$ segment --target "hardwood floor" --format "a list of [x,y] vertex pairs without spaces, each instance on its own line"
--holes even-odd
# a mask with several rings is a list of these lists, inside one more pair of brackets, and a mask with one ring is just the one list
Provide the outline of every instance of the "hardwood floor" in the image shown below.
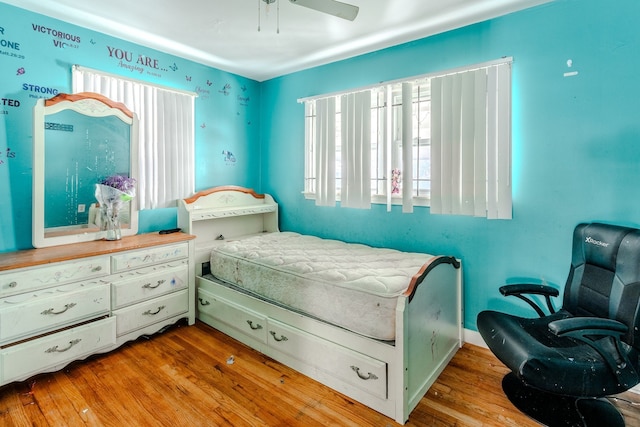
[[[260,354],[198,321],[195,326],[178,326],[147,340],[143,339],[130,343],[109,354],[94,356],[84,362],[77,362],[56,373],[40,375],[24,382],[11,384],[0,388],[0,425],[15,426],[259,426],[398,426],[394,421]],[[500,383],[506,369],[488,350],[465,344],[410,416],[407,426],[538,426],[513,407],[503,394]],[[617,403],[625,412],[628,425],[640,425],[639,409],[621,401]],[[640,396],[626,392],[624,397],[640,401]]]

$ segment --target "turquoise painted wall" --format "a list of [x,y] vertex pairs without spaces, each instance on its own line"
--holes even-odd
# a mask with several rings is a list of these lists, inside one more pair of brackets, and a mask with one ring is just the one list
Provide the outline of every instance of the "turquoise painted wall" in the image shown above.
[[[259,82],[203,65],[5,4],[0,2],[0,252],[31,248],[32,176],[32,110],[38,98],[48,98],[58,93],[71,91],[71,66],[76,64],[173,88],[196,92],[199,96],[196,101],[196,190],[227,184],[241,185],[254,188],[259,188],[260,147],[259,142],[260,118],[259,114],[260,96]],[[176,208],[166,208],[140,211],[140,233],[176,227]],[[232,152],[233,156],[223,156],[222,151]]]
[[[578,222],[596,220],[640,227],[640,113],[640,88],[636,75],[640,60],[640,33],[636,29],[640,6],[636,0],[615,0],[606,4],[596,0],[557,0],[552,3],[432,37],[260,83],[0,3],[0,252],[31,247],[31,111],[37,97],[44,96],[36,87],[49,91],[70,91],[70,65],[77,64],[201,93],[196,103],[196,189],[225,184],[243,185],[273,194],[280,205],[281,229],[407,250],[451,254],[463,259],[465,287],[465,327],[474,330],[476,313],[485,308],[502,309],[531,314],[524,306],[500,296],[496,288],[507,280],[534,279],[562,287],[568,269],[571,231]],[[495,59],[504,56],[513,56],[513,103],[514,220],[494,221],[478,218],[430,215],[428,208],[416,208],[414,214],[402,214],[398,207],[389,213],[379,204],[368,210],[317,207],[302,197],[304,141],[303,107],[296,99]],[[175,208],[141,211],[141,231],[151,231],[175,225]],[[158,61],[158,67],[144,66],[132,72],[140,55]],[[117,50],[132,54],[132,62],[121,61],[109,53]],[[222,150],[232,151],[237,162],[225,161]],[[65,34],[73,40],[60,40],[48,28]],[[565,73],[578,71],[577,76],[565,77]]]
[[[637,71],[640,67],[640,33],[637,29],[640,7],[638,0],[557,0],[552,3],[388,49],[273,79],[261,85],[263,104],[271,107],[262,111],[262,191],[272,193],[281,206],[281,229],[413,251],[455,255],[463,260],[465,291],[465,327],[475,331],[477,313],[485,308],[502,309],[533,315],[522,303],[501,297],[496,289],[502,284],[528,278],[563,287],[570,261],[571,232],[582,221],[598,221],[640,226],[640,85]],[[388,213],[382,205],[366,210],[318,207],[303,198],[304,110],[296,99],[495,59],[505,56],[513,56],[513,221],[494,221],[478,218],[430,215],[429,208],[415,208],[414,214],[402,214],[399,207]]]

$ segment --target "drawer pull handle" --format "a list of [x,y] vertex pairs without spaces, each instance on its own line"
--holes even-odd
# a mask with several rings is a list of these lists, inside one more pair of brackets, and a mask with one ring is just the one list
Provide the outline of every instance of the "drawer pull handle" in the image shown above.
[[157,284],[153,285],[150,283],[148,283],[142,286],[142,288],[150,289],[154,289],[157,288],[165,282],[164,278],[163,280],[159,280],[158,279]]
[[367,380],[372,379],[372,380],[376,380],[379,378],[374,374],[369,372],[367,376],[362,375],[360,371],[359,367],[353,365],[352,364],[351,369],[355,371],[359,378],[363,380]]
[[81,342],[81,339],[76,339],[69,342],[69,346],[63,349],[58,349],[59,346],[56,345],[56,346],[49,348],[44,352],[47,353],[60,353],[65,352],[72,348],[75,345]]
[[277,336],[275,331],[270,331],[270,334],[273,336],[274,340],[278,342],[287,341],[288,339],[286,336],[282,335],[281,334],[279,339]]
[[92,271],[93,272],[98,272],[102,270],[102,266],[97,266],[93,268]]
[[18,284],[16,281],[12,281],[14,282],[11,282],[7,285],[11,288],[16,288]]
[[161,305],[163,306],[159,306],[158,309],[154,312],[153,312],[150,310],[145,311],[143,314],[144,315],[156,315],[162,311],[165,307],[165,305]]
[[[247,322],[252,330],[258,330],[262,329],[262,325],[256,323],[255,326],[252,320],[247,320]],[[274,338],[275,340],[275,336],[274,334]],[[272,333],[273,335],[273,332]]]
[[212,304],[208,301],[203,299],[204,298],[199,298],[200,303],[202,306],[206,306]]
[[57,315],[65,313],[68,310],[73,307],[77,305],[76,303],[68,303],[70,304],[65,304],[64,309],[60,310],[62,311],[57,311],[56,312],[54,308],[47,309],[40,313],[43,315]]

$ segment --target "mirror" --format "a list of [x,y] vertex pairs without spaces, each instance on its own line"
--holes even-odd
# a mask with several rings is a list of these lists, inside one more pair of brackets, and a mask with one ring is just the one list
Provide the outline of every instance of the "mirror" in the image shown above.
[[[138,179],[138,123],[136,115],[121,104],[95,93],[84,92],[77,94],[60,94],[50,99],[39,99],[34,109],[33,192],[33,246],[38,248],[101,239],[105,237],[105,232],[100,229],[100,214],[95,195],[96,184],[116,175]],[[137,202],[135,197],[123,204],[120,213],[120,224],[123,236],[136,234],[138,229],[138,217]]]

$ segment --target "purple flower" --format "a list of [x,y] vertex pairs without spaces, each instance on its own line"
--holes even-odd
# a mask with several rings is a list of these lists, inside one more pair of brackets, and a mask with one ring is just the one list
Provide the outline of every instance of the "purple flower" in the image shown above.
[[99,183],[119,190],[125,193],[130,194],[135,191],[135,186],[136,180],[130,177],[119,175],[113,175],[106,178]]

